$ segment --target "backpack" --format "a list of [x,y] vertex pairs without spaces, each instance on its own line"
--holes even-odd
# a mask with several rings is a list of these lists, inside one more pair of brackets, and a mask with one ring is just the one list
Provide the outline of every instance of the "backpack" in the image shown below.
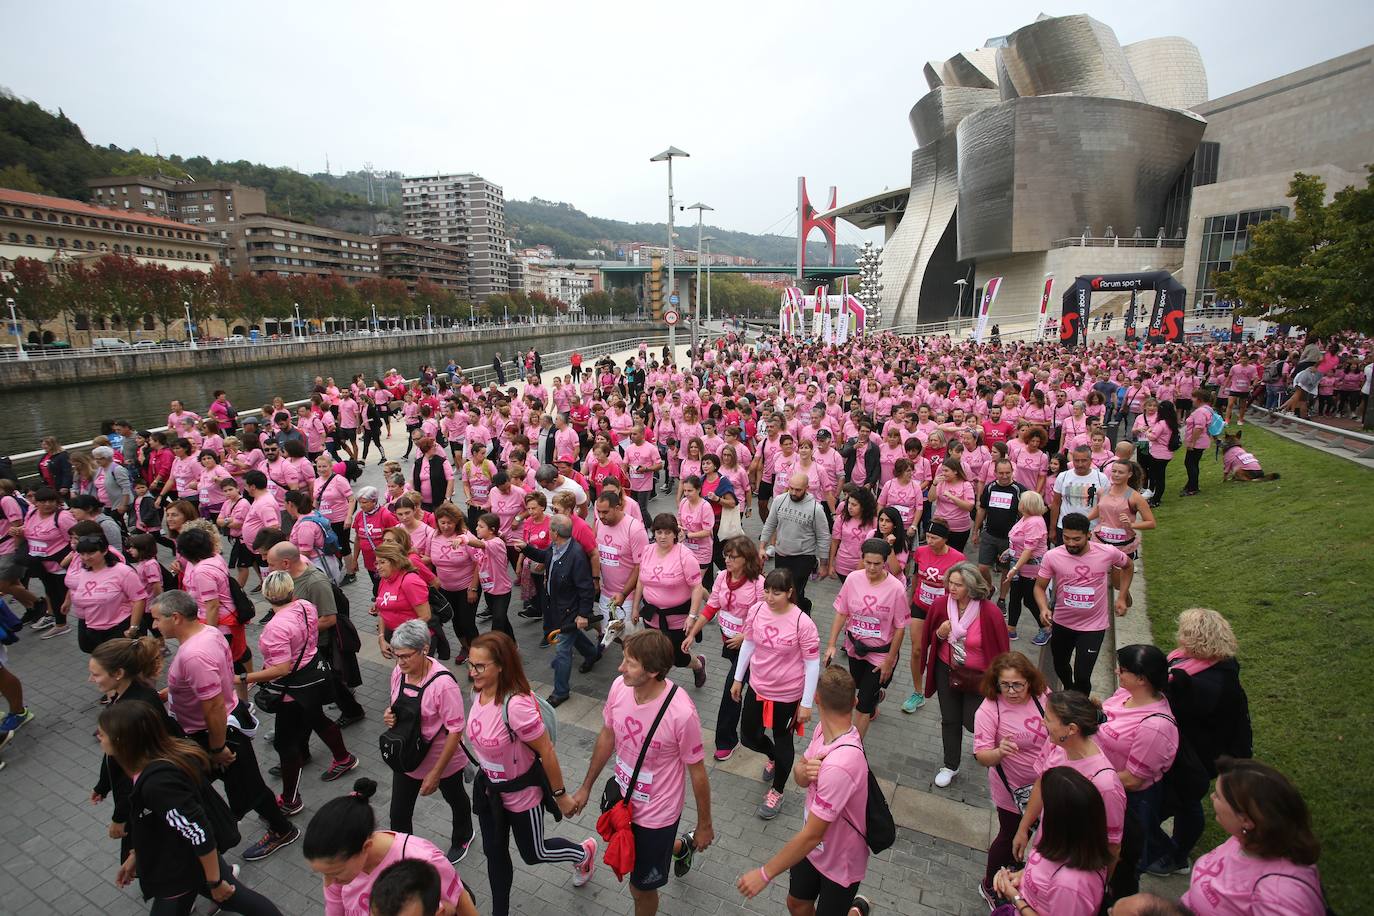
[[24,497],[22,497],[17,490],[9,495],[15,501],[21,512],[21,518],[27,518],[30,512],[30,505]]
[[[543,697],[532,692],[528,695],[536,702],[546,732],[552,745],[556,743],[558,725],[555,710]],[[509,715],[509,706],[514,694],[507,696],[502,709],[503,722],[511,736],[512,743],[518,743],[520,739],[510,726]]]
[[861,830],[857,825],[849,824],[863,837],[871,852],[875,854],[881,853],[894,845],[896,837],[896,826],[892,813],[876,777],[867,763],[866,754],[862,746],[853,744],[842,744],[835,747],[849,746],[858,749],[864,755],[867,774],[868,793],[865,814],[865,829]]
[[1213,410],[1211,419],[1207,426],[1207,434],[1211,437],[1216,438],[1223,434],[1226,428],[1224,417]]
[[[419,710],[424,693],[431,684],[445,676],[457,682],[452,672],[440,665],[440,670],[418,687],[414,699],[415,715],[396,715],[396,724],[382,733],[378,739],[380,755],[393,771],[400,773],[412,772],[422,764],[433,742],[423,737]],[[397,714],[396,704],[403,696],[407,686],[403,678],[397,696],[392,699],[392,713]],[[401,710],[405,711],[411,706],[408,702]]]
[[302,518],[316,523],[321,529],[323,535],[325,553],[331,556],[337,556],[341,554],[341,545],[337,535],[333,528],[332,523],[316,510]]
[[231,575],[228,579],[230,593],[235,615],[238,625],[244,625],[253,620],[256,615],[256,606],[252,600],[246,593],[235,577]]

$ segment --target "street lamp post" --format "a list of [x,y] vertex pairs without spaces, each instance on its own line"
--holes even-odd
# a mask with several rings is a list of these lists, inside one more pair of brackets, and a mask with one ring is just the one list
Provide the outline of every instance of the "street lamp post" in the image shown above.
[[24,348],[21,329],[17,319],[15,302],[13,298],[7,298],[6,301],[9,311],[11,320],[11,324],[16,340],[17,347],[16,358],[22,360],[26,360],[30,358]]
[[475,328],[475,305],[471,300],[469,304],[470,308],[470,323],[471,327]]
[[378,330],[378,317],[375,303],[371,303],[372,323],[372,332],[375,336]]
[[293,303],[295,319],[293,327],[293,339],[298,339],[300,335],[301,327],[300,307],[298,303]]
[[191,311],[189,301],[184,301],[183,304],[185,311],[185,316],[189,348],[193,350],[197,348]]
[[715,209],[699,201],[687,208],[698,211],[698,242],[696,258],[696,282],[693,299],[692,342],[692,352],[697,355],[699,342],[700,306],[702,271],[703,222],[704,212]]
[[955,335],[956,340],[960,336],[962,317],[962,303],[965,289],[967,285],[967,279],[961,278],[953,282],[957,289],[958,298],[956,303],[955,324]]
[[433,328],[432,312],[432,308],[430,304],[426,304],[427,320],[427,329],[432,332]]
[[[667,279],[669,303],[675,291],[674,282],[674,201],[672,171],[672,160],[676,157],[686,158],[690,155],[675,147],[671,146],[666,150],[650,158],[650,162],[666,161],[668,165],[668,175],[667,270],[668,274]],[[669,325],[669,348],[672,359],[675,363],[676,353],[676,325]]]
[[705,256],[707,260],[706,269],[706,298],[707,316],[706,320],[708,324],[712,321],[711,292],[711,270],[712,264],[709,251],[710,243],[716,239],[711,236],[704,236],[701,241],[705,248]]

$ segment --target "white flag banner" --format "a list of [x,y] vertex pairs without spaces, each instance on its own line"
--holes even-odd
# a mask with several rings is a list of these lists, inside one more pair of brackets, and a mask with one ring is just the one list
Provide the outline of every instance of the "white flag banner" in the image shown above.
[[974,336],[975,343],[982,343],[991,308],[1002,283],[1002,277],[995,277],[988,280],[984,289],[984,296],[980,308]]

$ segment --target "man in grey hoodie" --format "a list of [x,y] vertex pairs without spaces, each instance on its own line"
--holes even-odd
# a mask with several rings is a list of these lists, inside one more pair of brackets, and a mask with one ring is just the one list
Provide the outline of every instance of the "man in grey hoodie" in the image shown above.
[[805,472],[794,472],[787,482],[787,491],[774,497],[770,505],[771,510],[764,525],[760,542],[760,556],[766,561],[770,547],[773,551],[776,568],[789,570],[796,592],[796,604],[805,613],[810,614],[812,605],[805,595],[805,588],[812,573],[818,571],[823,578],[828,572],[828,560],[831,535],[823,504],[808,492],[809,480]]

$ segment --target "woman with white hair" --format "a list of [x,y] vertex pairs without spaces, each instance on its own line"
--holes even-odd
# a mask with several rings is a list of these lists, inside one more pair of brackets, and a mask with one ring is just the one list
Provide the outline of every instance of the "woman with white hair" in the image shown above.
[[380,495],[376,486],[365,486],[358,491],[356,508],[351,527],[357,534],[347,565],[347,573],[356,574],[360,557],[372,583],[372,591],[375,596],[380,580],[376,565],[376,549],[381,543],[385,530],[397,526],[399,522],[395,515],[380,503]]
[[429,655],[430,633],[426,621],[415,619],[400,624],[391,635],[391,651],[396,663],[390,678],[391,701],[382,718],[390,733],[405,735],[417,719],[421,738],[427,748],[421,764],[405,772],[394,765],[390,812],[391,830],[403,833],[412,833],[414,806],[419,795],[432,795],[437,789],[448,803],[452,817],[451,843],[446,856],[454,865],[466,855],[473,833],[470,802],[462,778],[468,760],[460,745],[465,722],[465,712],[461,689],[455,677],[440,661]]
[[277,803],[288,817],[300,812],[305,806],[298,790],[309,731],[314,731],[329,748],[333,756],[331,765],[320,777],[326,781],[336,780],[358,766],[358,758],[349,752],[337,724],[324,713],[324,705],[332,699],[329,672],[317,663],[319,613],[311,602],[296,597],[293,578],[288,571],[275,570],[264,579],[262,593],[274,611],[258,636],[263,668],[239,676],[243,684],[274,683],[286,691],[276,711],[276,727],[272,743],[281,760],[282,791]]

